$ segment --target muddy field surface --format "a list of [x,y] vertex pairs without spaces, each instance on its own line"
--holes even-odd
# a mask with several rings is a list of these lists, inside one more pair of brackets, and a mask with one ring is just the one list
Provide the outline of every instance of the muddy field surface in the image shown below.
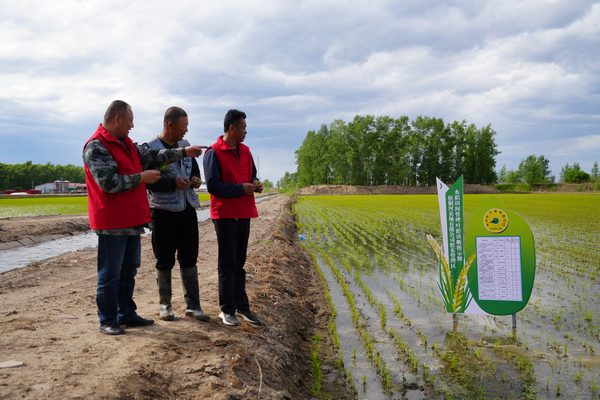
[[[330,338],[327,332],[331,313],[324,296],[323,285],[310,257],[299,243],[288,196],[279,195],[257,204],[260,217],[252,221],[247,264],[247,289],[252,309],[264,323],[258,327],[242,321],[241,327],[225,327],[219,319],[217,283],[217,245],[211,220],[200,222],[200,249],[198,268],[202,308],[211,316],[210,322],[199,322],[184,316],[185,305],[177,265],[173,273],[173,307],[176,321],[169,322],[158,320],[159,305],[150,237],[142,237],[142,264],[138,272],[134,297],[140,315],[155,319],[154,326],[128,329],[125,335],[107,336],[100,333],[95,301],[96,273],[96,251],[77,251],[19,269],[0,274],[0,399],[7,399],[258,399],[311,399],[313,380],[310,353],[314,335],[319,334],[322,348],[328,348]],[[0,220],[2,241],[35,234],[62,231],[77,232],[82,219],[87,224],[87,216],[59,216]],[[344,384],[344,378],[332,365],[334,356],[323,362],[323,393],[337,399],[351,399]]]

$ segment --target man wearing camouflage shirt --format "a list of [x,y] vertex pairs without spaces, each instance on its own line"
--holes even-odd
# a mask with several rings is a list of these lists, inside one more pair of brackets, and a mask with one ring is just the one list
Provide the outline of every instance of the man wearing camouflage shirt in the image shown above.
[[133,295],[137,270],[141,262],[141,250],[140,235],[151,220],[145,185],[147,183],[154,183],[160,179],[160,166],[174,162],[186,157],[199,157],[202,151],[201,146],[194,146],[158,151],[134,144],[129,137],[129,132],[133,127],[133,115],[131,107],[123,101],[117,100],[111,103],[106,112],[103,121],[84,147],[83,156],[85,166],[90,226],[98,235],[98,281],[96,299],[100,324],[100,332],[109,335],[118,335],[126,333],[120,325],[130,327],[151,325],[155,321],[137,316]]

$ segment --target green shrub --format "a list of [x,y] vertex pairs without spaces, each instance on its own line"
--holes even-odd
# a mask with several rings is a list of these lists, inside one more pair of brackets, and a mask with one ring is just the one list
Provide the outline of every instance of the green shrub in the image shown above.
[[516,184],[509,183],[505,183],[503,184],[499,184],[493,185],[493,187],[502,192],[510,193],[511,192],[515,192],[516,190]]

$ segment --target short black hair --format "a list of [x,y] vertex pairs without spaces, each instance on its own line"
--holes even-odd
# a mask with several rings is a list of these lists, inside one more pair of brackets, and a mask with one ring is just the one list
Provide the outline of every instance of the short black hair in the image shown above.
[[164,116],[164,123],[165,127],[169,122],[177,123],[181,118],[185,118],[189,116],[187,114],[182,108],[174,106],[167,109]]
[[128,108],[130,108],[129,104],[124,101],[120,100],[114,100],[109,106],[104,116],[104,122],[107,123],[113,119],[114,119],[116,115],[126,116],[127,114]]
[[224,132],[228,132],[229,126],[233,125],[237,125],[242,119],[246,119],[246,115],[244,112],[234,109],[230,109],[226,114],[224,120]]

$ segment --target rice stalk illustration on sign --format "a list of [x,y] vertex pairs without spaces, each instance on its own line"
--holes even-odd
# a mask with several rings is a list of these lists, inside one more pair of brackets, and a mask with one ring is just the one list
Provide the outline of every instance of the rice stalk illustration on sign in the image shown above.
[[465,262],[464,244],[465,245],[463,221],[463,178],[462,176],[449,188],[437,177],[438,200],[439,204],[442,231],[443,249],[431,235],[426,235],[438,258],[439,276],[438,284],[446,310],[451,313],[464,313],[473,299],[468,283],[467,276],[470,267],[476,257],[476,252]]

